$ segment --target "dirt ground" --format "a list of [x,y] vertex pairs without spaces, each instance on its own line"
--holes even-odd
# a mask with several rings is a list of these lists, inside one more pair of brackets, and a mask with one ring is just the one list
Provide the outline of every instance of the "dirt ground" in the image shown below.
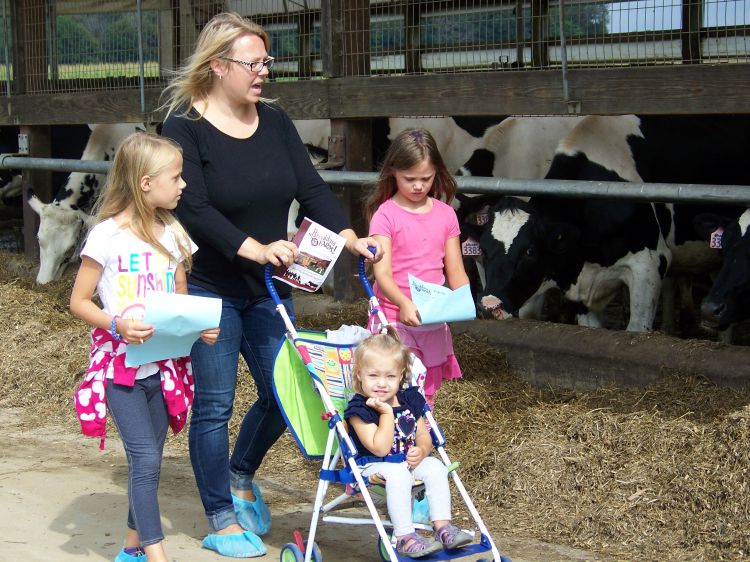
[[[96,440],[86,438],[64,427],[39,425],[32,430],[22,428],[23,411],[17,408],[0,407],[0,451],[0,506],[0,560],[32,562],[69,562],[81,560],[104,561],[113,559],[121,544],[127,507],[127,466],[121,444],[116,436],[108,437],[104,451],[99,450]],[[174,562],[206,562],[228,560],[200,547],[200,542],[207,530],[188,457],[182,450],[173,446],[166,451],[162,470],[160,501],[168,554]],[[296,487],[294,482],[265,478],[259,479],[274,518],[272,532],[264,540],[269,552],[258,560],[276,560],[283,544],[292,541],[293,530],[299,528],[305,534],[309,526],[314,489]],[[377,535],[373,526],[347,526],[323,524],[316,539],[325,560],[332,562],[358,561],[367,562],[380,560],[377,550]],[[607,560],[585,551],[534,541],[494,536],[501,553],[516,562],[579,561]],[[462,559],[476,560],[477,556]]]

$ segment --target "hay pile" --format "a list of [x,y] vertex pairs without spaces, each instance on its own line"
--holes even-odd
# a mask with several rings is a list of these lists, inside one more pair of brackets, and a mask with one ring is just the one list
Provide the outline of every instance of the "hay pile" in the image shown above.
[[[463,380],[446,384],[437,399],[437,417],[449,439],[448,454],[461,462],[462,477],[483,516],[494,532],[586,548],[629,561],[750,560],[750,395],[720,389],[703,380],[686,377],[667,378],[644,391],[609,388],[585,394],[532,388],[508,371],[502,354],[468,334],[455,338],[456,353],[466,375]],[[2,405],[23,405],[34,423],[38,419],[61,421],[76,432],[70,397],[87,362],[88,329],[66,311],[71,278],[40,289],[31,284],[30,267],[13,254],[0,255],[0,384],[3,390]],[[304,460],[287,434],[273,449],[260,471],[270,474],[285,465],[285,478],[314,483],[319,464]],[[364,306],[355,304],[331,313],[297,318],[303,328],[324,329],[364,321]],[[255,399],[246,370],[235,410],[241,412]],[[172,446],[186,448],[185,434],[171,439]]]

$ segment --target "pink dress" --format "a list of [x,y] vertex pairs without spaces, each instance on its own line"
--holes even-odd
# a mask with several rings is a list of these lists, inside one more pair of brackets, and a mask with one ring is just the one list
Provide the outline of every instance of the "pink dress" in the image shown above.
[[[390,238],[392,249],[392,270],[394,281],[402,292],[411,299],[408,277],[409,273],[424,281],[439,284],[445,284],[444,268],[445,244],[451,238],[459,236],[460,232],[455,211],[448,205],[434,198],[432,209],[427,213],[413,213],[399,206],[390,198],[377,209],[370,223],[369,236],[380,235]],[[399,309],[385,297],[376,282],[374,286],[375,293],[388,320],[397,330],[403,342],[420,358],[427,368],[427,375],[425,383],[425,395],[430,397],[436,393],[444,379],[460,378],[462,374],[454,355],[450,330],[446,323],[410,327],[399,323]]]

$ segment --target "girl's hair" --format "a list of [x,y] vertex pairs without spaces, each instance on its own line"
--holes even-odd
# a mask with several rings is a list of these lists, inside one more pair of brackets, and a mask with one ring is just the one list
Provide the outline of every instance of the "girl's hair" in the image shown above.
[[384,357],[396,359],[401,375],[400,385],[406,382],[412,360],[410,350],[402,344],[394,328],[387,325],[386,332],[370,336],[358,344],[354,354],[352,370],[352,379],[354,390],[359,393],[363,393],[360,377],[362,369],[368,361],[377,360]]
[[455,195],[457,187],[455,180],[446,166],[431,133],[424,128],[413,128],[405,130],[398,134],[388,148],[375,185],[371,191],[365,203],[365,214],[369,222],[379,206],[398,192],[396,180],[394,175],[396,171],[406,170],[420,164],[427,159],[433,164],[436,173],[431,190],[428,195],[446,202],[450,203]]
[[154,208],[146,202],[146,197],[140,185],[144,176],[155,177],[164,172],[182,152],[180,145],[168,138],[145,132],[136,132],[125,138],[117,150],[102,193],[95,206],[96,222],[101,222],[118,214],[132,205],[133,212],[128,227],[141,239],[146,241],[166,257],[173,258],[170,253],[153,234],[153,225],[157,220],[169,226],[175,234],[176,242],[186,268],[190,269],[192,262],[191,243],[185,230],[169,209]]
[[[182,107],[186,108],[183,114],[187,115],[195,100],[202,100],[207,103],[207,96],[213,82],[216,78],[209,65],[212,60],[232,57],[234,42],[243,35],[255,35],[263,40],[266,50],[270,48],[269,36],[261,26],[233,12],[224,12],[216,15],[204,26],[197,38],[195,49],[183,66],[178,69],[160,96],[166,100],[157,110],[166,109],[166,116]],[[261,99],[266,103],[272,100]]]

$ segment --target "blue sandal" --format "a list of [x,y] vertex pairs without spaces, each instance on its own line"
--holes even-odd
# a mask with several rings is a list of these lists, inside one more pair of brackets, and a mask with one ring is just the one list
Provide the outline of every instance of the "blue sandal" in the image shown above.
[[266,554],[266,548],[261,539],[253,533],[248,530],[241,534],[210,534],[205,537],[202,542],[202,547],[214,551],[221,555],[230,557],[247,558],[262,556]]
[[244,529],[250,531],[259,536],[267,535],[271,528],[271,517],[270,512],[263,499],[260,489],[256,483],[252,481],[252,489],[256,498],[254,502],[240,498],[232,494],[232,498],[235,512],[237,516],[238,522]]

